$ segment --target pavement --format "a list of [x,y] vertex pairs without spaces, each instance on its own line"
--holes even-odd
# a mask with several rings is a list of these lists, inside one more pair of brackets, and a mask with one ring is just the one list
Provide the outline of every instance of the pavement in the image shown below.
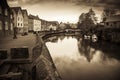
[[[21,73],[18,73],[18,72],[20,69],[23,70],[19,72],[22,72],[23,71],[23,76],[24,80],[32,80],[32,74],[29,73],[31,73],[31,69],[34,65],[36,66],[37,74],[39,76],[35,76],[39,78],[38,80],[42,80],[41,79],[44,75],[46,79],[44,80],[47,80],[47,78],[49,79],[51,76],[52,80],[56,80],[56,77],[60,77],[58,76],[57,76],[55,72],[57,71],[55,67],[56,66],[53,66],[54,63],[53,62],[49,52],[47,48],[44,43],[40,37],[36,37],[36,35],[31,33],[29,33],[29,34],[25,36],[17,35],[17,39],[13,39],[13,37],[11,36],[3,38],[0,38],[0,49],[7,49],[10,54],[10,48],[22,47],[25,46],[29,48],[30,56],[31,58],[32,54],[31,56],[32,52],[33,52],[34,55],[32,56],[35,57],[35,61],[33,61],[32,65],[28,63],[28,64],[20,64],[22,65],[18,64],[17,66],[17,64],[10,64],[11,61],[10,62],[8,58],[8,62],[9,64],[2,64],[2,63],[1,61],[2,66],[0,66],[0,75],[1,75],[0,77],[4,79],[9,76],[10,76],[14,78],[15,75],[15,77],[18,76],[20,74],[21,76]],[[13,60],[12,63],[14,63],[14,62],[16,63],[16,61],[17,60]],[[8,74],[6,73],[11,73],[9,72],[13,72],[12,74]],[[23,60],[22,62],[27,62],[29,61],[25,61]],[[35,52],[34,54],[33,50],[33,48]],[[44,73],[48,73],[49,74],[44,74]],[[40,57],[40,53],[42,54]],[[19,63],[19,61],[17,61],[17,63]],[[40,76],[41,74],[41,78]],[[47,77],[48,75],[49,77]],[[21,63],[21,60],[20,62]]]
[[[11,47],[12,48],[24,47],[28,47],[29,49],[29,53],[31,54],[32,52],[33,47],[35,47],[36,41],[36,35],[31,33],[30,33],[27,35],[23,36],[19,34],[17,35],[17,39],[13,39],[13,36],[5,37],[0,37],[0,49],[4,49],[8,51],[8,55],[9,55]],[[31,55],[30,55],[30,56],[31,56]]]

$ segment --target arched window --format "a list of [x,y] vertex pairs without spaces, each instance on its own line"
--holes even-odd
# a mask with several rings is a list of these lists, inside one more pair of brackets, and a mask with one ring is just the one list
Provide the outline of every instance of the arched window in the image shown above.
[[7,17],[8,14],[8,10],[6,8],[5,10],[5,14]]

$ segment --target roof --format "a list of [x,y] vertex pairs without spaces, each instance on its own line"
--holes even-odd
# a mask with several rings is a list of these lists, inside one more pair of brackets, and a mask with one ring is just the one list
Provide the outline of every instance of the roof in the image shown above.
[[28,14],[26,9],[23,9],[22,12],[22,14],[27,14],[28,16]]
[[116,15],[106,18],[106,21],[104,22],[116,22],[120,21],[120,15]]
[[11,7],[11,9],[15,11],[17,14],[20,9],[21,11],[21,7]]
[[51,23],[53,25],[58,25],[59,24],[58,21],[49,21],[49,23]]
[[40,20],[38,16],[35,16],[30,14],[29,17],[29,19],[33,19]]
[[9,8],[9,6],[7,2],[7,0],[0,0],[0,6],[3,8]]

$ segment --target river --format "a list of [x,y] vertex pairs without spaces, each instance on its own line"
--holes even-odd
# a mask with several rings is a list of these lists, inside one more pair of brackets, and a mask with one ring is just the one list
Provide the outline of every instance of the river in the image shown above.
[[48,38],[46,42],[46,46],[47,46],[49,50],[54,62],[56,66],[58,71],[63,79],[64,80],[120,80],[120,46],[118,45],[112,44],[105,42],[98,42],[94,43],[89,40],[85,40],[79,37],[75,36],[53,36],[55,37]]

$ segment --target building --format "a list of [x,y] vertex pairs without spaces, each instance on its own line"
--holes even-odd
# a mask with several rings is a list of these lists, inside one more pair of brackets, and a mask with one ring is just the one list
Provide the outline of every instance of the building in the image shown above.
[[12,27],[10,23],[11,21],[11,17],[10,19],[11,13],[10,8],[6,0],[0,0],[0,36],[7,36],[11,34]]
[[23,33],[28,33],[28,15],[27,10],[23,9],[25,10],[22,10],[23,18]]
[[47,29],[47,21],[42,19],[41,20],[41,29],[42,31],[46,31]]
[[66,24],[62,22],[59,24],[59,25],[58,29],[61,30],[65,29],[66,28]]
[[23,29],[24,25],[23,20],[24,22],[23,17],[22,11],[21,7],[11,7],[11,8],[13,15],[13,19],[14,17],[13,22],[13,26],[16,27],[17,27],[18,31],[17,29],[18,33],[23,33]]
[[71,25],[70,23],[71,28],[77,28],[77,24],[72,23]]
[[105,27],[110,28],[120,28],[120,15],[113,15],[115,16],[107,17],[104,23],[105,25]]
[[28,24],[29,22],[29,31],[33,31],[36,32],[37,30],[37,32],[41,31],[41,21],[38,16],[35,16],[30,14],[29,17]]
[[49,22],[48,26],[48,30],[57,30],[58,28],[59,23],[56,21],[49,21],[48,24]]

